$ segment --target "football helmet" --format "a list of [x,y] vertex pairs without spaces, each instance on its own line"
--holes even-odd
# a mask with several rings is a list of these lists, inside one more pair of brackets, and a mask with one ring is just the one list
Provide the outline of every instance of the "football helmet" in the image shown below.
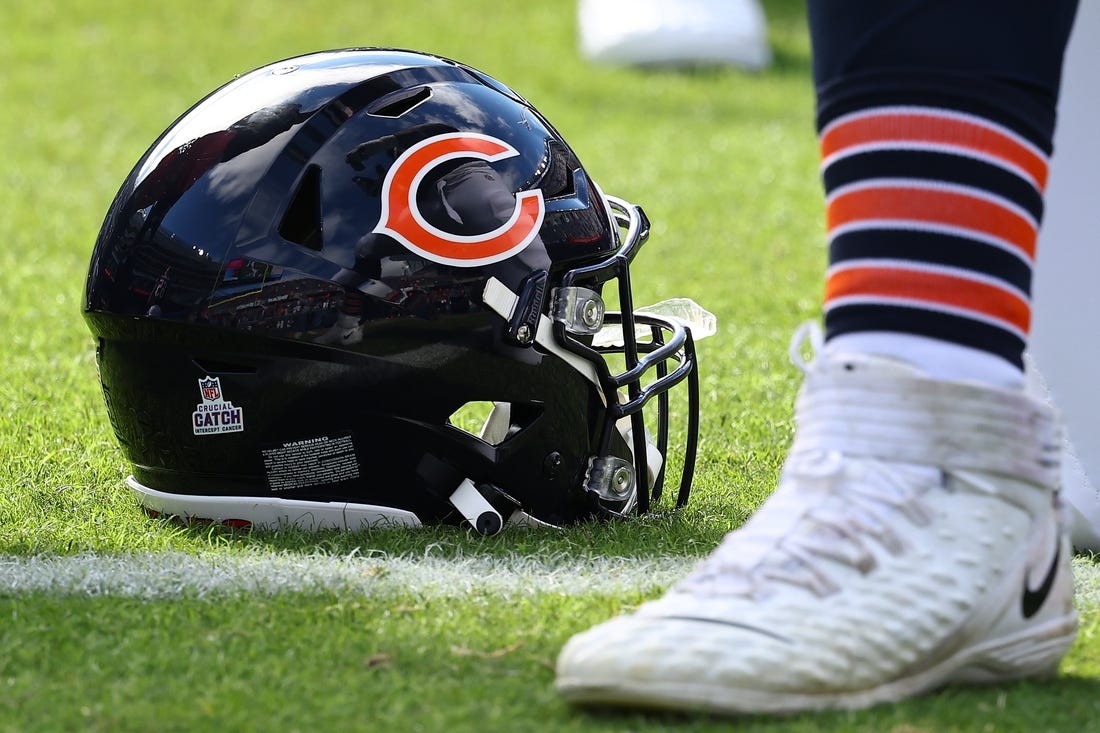
[[[110,207],[94,248],[87,282],[85,318],[97,342],[97,363],[109,417],[134,474],[127,480],[148,512],[241,525],[355,528],[379,524],[465,523],[490,535],[509,522],[560,526],[592,516],[616,517],[644,511],[660,496],[669,441],[669,390],[684,383],[684,427],[678,505],[688,500],[697,439],[698,379],[692,333],[678,320],[634,311],[628,268],[650,231],[641,208],[602,194],[570,147],[534,107],[505,85],[466,65],[423,53],[391,49],[343,49],[290,58],[241,75],[201,100],[167,129],[136,164]],[[484,425],[463,430],[461,416],[481,406]]]

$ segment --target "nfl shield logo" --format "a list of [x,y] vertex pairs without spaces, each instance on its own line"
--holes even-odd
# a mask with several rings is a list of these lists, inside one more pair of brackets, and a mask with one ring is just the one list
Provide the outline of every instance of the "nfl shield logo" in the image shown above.
[[221,395],[219,378],[198,379],[204,401],[216,401],[220,399]]

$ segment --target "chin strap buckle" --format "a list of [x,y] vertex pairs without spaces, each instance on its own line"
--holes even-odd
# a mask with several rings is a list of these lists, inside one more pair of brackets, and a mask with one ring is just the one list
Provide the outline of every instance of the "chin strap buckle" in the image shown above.
[[486,498],[470,479],[463,479],[456,490],[450,495],[449,500],[452,505],[478,533],[487,536],[497,535],[504,527],[504,520],[499,512]]
[[617,507],[617,513],[626,514],[634,507],[637,497],[637,481],[634,468],[630,462],[615,456],[604,456],[591,459],[583,484],[585,490],[593,494],[602,501]]

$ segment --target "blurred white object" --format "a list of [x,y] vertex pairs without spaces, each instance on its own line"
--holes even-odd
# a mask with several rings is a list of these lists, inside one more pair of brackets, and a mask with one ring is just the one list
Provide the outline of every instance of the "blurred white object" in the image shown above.
[[[1070,539],[1075,549],[1100,552],[1100,493],[1090,480],[1074,446],[1067,428],[1064,429],[1061,459],[1061,498],[1068,511]],[[1028,392],[1058,409],[1047,380],[1037,367],[1032,354],[1028,353],[1025,357]]]
[[755,70],[764,68],[772,62],[765,13],[757,0],[579,0],[578,15],[580,45],[583,56],[594,62],[621,65],[684,65],[731,64]]
[[1063,498],[1073,511],[1072,539],[1075,547],[1100,552],[1100,424],[1100,388],[1096,375],[1100,354],[1100,341],[1094,334],[1100,315],[1100,291],[1095,284],[1100,264],[1100,239],[1096,224],[1096,198],[1100,185],[1100,139],[1096,134],[1096,121],[1100,115],[1100,98],[1096,94],[1096,69],[1100,59],[1100,2],[1080,4],[1074,28],[1066,53],[1056,133],[1033,285],[1034,303],[1030,345],[1031,356],[1041,372],[1042,385],[1063,415],[1067,433],[1067,453],[1064,459]]

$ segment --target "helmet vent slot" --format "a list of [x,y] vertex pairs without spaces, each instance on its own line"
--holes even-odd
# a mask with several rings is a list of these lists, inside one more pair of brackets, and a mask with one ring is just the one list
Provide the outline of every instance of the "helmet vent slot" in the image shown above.
[[485,439],[482,434],[487,427],[488,420],[495,408],[494,403],[489,401],[472,401],[464,404],[449,416],[448,422],[451,426],[478,438]]
[[468,434],[494,446],[501,444],[533,423],[543,411],[539,405],[516,403],[481,401],[472,401],[466,403],[451,414],[447,421],[450,426]]
[[543,174],[538,184],[547,200],[577,197],[576,176],[580,168],[580,163],[568,148],[556,140],[552,140],[548,144]]
[[316,165],[309,165],[304,174],[278,228],[279,235],[289,241],[319,252],[323,245],[321,198],[321,168]]
[[420,87],[412,90],[406,90],[386,96],[374,103],[376,106],[368,107],[367,112],[372,116],[392,118],[398,118],[429,98],[432,93],[428,87]]

